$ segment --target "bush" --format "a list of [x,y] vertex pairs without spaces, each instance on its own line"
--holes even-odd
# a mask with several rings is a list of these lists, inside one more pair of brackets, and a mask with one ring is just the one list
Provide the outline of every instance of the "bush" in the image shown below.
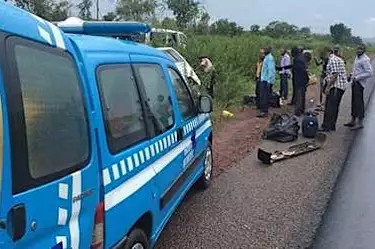
[[[281,56],[281,50],[284,48],[290,49],[295,46],[303,46],[307,49],[313,50],[313,57],[319,56],[321,49],[328,45],[327,40],[311,39],[297,40],[299,39],[274,39],[269,37],[248,34],[232,37],[206,35],[208,36],[197,36],[193,35],[189,36],[188,43],[186,50],[179,50],[194,68],[198,68],[199,64],[199,57],[204,55],[210,57],[217,71],[217,83],[215,91],[215,105],[226,108],[238,105],[241,102],[244,95],[253,93],[255,85],[254,83],[255,67],[259,50],[265,46],[270,45],[273,49],[273,54],[277,64]],[[355,49],[345,49],[344,53],[347,60],[353,59]],[[320,70],[312,59],[311,64],[311,71],[319,76]],[[197,70],[198,75],[203,79],[202,71]],[[278,90],[278,78],[277,80],[274,89]]]

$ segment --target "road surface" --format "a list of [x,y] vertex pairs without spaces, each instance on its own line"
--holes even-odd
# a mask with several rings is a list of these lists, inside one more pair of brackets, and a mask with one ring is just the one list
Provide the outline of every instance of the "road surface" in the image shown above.
[[[202,248],[213,249],[252,249],[283,249],[306,248],[311,246],[316,232],[320,225],[328,204],[338,176],[344,164],[356,133],[350,131],[342,125],[350,118],[351,89],[345,92],[342,102],[336,132],[329,133],[323,149],[291,159],[266,167],[258,162],[255,151],[245,158],[242,162],[227,170],[214,180],[212,185],[205,193],[192,191],[178,209],[165,229],[156,248],[161,249],[198,249]],[[263,141],[261,147],[269,150],[282,149],[290,145],[267,141]],[[367,87],[364,92],[366,103],[374,87]],[[371,79],[371,86],[374,86],[375,79]],[[374,124],[366,124],[370,128],[374,128]],[[345,247],[334,247],[332,249],[340,249]],[[304,141],[300,138],[298,142]]]
[[370,103],[364,129],[358,133],[342,173],[337,184],[329,207],[325,215],[323,224],[316,238],[314,248],[321,249],[370,249],[375,248],[375,101],[373,98]]

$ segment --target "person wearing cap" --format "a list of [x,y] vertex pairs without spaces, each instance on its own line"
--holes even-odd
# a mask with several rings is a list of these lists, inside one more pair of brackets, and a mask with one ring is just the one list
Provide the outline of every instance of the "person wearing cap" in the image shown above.
[[291,74],[290,69],[286,69],[284,68],[291,64],[291,60],[289,55],[287,51],[287,49],[283,49],[282,52],[282,57],[280,61],[280,65],[281,69],[279,73],[280,75],[280,95],[282,98],[282,99],[286,100],[288,96],[288,79],[289,79]]
[[352,128],[350,129],[355,130],[363,128],[364,111],[364,107],[363,92],[366,85],[367,80],[373,75],[373,69],[371,65],[370,59],[365,53],[365,46],[362,45],[357,48],[357,55],[354,62],[353,66],[352,71],[349,77],[349,82],[351,79],[352,85],[352,92],[351,115],[351,121],[343,125]]
[[264,52],[265,56],[263,61],[261,73],[260,78],[261,76],[260,89],[260,113],[258,113],[257,117],[262,118],[268,116],[269,102],[269,97],[271,90],[272,92],[272,87],[275,81],[276,71],[276,67],[274,58],[271,52],[272,52],[272,47],[268,46],[264,48]]
[[344,60],[338,56],[340,50],[336,45],[332,50],[328,61],[327,68],[326,85],[324,90],[326,97],[324,113],[324,119],[320,131],[327,132],[336,130],[336,124],[338,116],[339,108],[341,101],[343,95],[348,85],[347,76]]
[[208,76],[209,79],[203,82],[206,88],[207,93],[213,98],[214,98],[214,87],[216,83],[216,72],[214,67],[209,57],[207,56],[202,56],[198,59],[200,59],[200,66],[202,69],[209,77]]

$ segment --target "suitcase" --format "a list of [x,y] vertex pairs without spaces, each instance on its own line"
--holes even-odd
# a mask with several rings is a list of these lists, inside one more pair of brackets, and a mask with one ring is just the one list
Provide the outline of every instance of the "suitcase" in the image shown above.
[[306,112],[303,118],[301,126],[302,128],[302,135],[307,138],[314,138],[318,130],[319,125],[317,116],[315,113],[311,112]]

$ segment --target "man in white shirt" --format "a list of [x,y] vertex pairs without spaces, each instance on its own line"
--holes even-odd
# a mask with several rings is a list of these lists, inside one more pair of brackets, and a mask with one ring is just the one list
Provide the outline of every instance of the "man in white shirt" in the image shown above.
[[279,74],[280,74],[280,96],[285,100],[287,99],[288,95],[288,79],[290,78],[291,72],[290,74],[290,69],[285,69],[284,67],[288,66],[291,64],[291,60],[289,55],[286,49],[283,49],[282,53],[282,57],[280,61],[280,67],[282,68]]
[[355,130],[363,128],[364,111],[364,107],[363,92],[366,85],[367,80],[373,75],[373,70],[371,64],[370,59],[365,53],[365,46],[359,46],[357,50],[357,55],[354,62],[352,72],[349,78],[352,82],[352,99],[351,114],[352,118],[350,122],[346,123],[345,126],[349,127],[353,130]]

